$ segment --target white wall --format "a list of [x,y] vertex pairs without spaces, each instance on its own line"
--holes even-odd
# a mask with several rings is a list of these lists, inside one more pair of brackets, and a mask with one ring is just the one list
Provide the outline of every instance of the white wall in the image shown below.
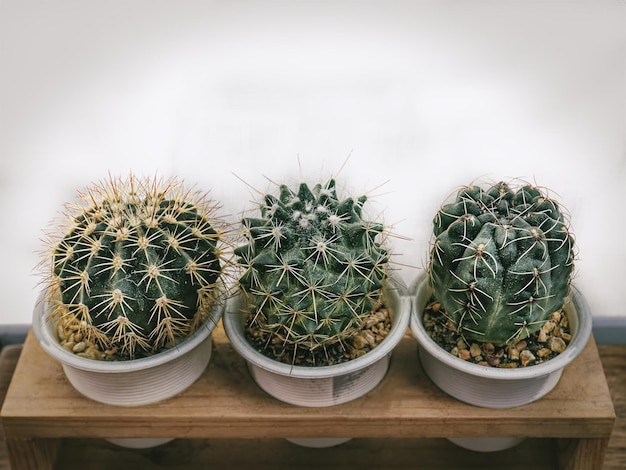
[[178,175],[212,193],[236,219],[251,199],[251,191],[235,175],[260,189],[269,189],[268,179],[338,176],[352,190],[374,195],[373,211],[384,212],[385,220],[409,240],[394,241],[402,276],[408,284],[426,262],[433,212],[452,189],[482,176],[494,179],[522,177],[551,188],[569,209],[580,252],[576,282],[598,316],[626,315],[626,304],[618,298],[625,289],[626,221],[622,211],[626,166],[624,113],[626,108],[626,3],[622,1],[375,1],[169,1],[1,0],[0,5],[0,239],[5,269],[0,270],[1,323],[28,323],[37,292],[37,277],[33,275],[43,229],[80,187],[113,174]]

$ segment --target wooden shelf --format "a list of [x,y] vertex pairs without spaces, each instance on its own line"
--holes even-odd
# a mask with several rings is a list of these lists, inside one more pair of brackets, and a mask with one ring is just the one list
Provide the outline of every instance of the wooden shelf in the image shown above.
[[[214,355],[205,373],[192,387],[174,398],[152,405],[130,408],[103,405],[84,398],[69,385],[58,363],[46,355],[30,332],[25,344],[1,412],[7,447],[13,469],[84,468],[89,460],[88,468],[159,468],[154,462],[173,458],[171,468],[205,468],[208,462],[218,462],[226,468],[310,468],[332,464],[333,468],[384,468],[385,459],[393,455],[396,468],[406,466],[437,469],[454,467],[453,462],[463,462],[465,468],[550,469],[600,469],[615,418],[614,410],[595,342],[592,338],[584,351],[565,371],[557,387],[547,396],[535,403],[514,409],[494,410],[468,406],[445,395],[431,383],[419,366],[416,341],[407,334],[394,352],[391,367],[382,384],[365,397],[347,404],[326,408],[301,408],[281,403],[265,394],[252,380],[243,361],[233,350],[220,326],[214,333]],[[483,436],[532,437],[516,448],[493,454],[481,454],[460,449],[442,438]],[[119,448],[100,438],[172,437],[177,439],[163,446],[142,451]],[[288,437],[354,437],[355,439],[335,448],[311,449],[295,446],[282,438]]]

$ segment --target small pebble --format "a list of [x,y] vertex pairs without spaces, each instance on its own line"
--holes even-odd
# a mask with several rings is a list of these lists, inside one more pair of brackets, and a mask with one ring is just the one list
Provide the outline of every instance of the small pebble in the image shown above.
[[547,341],[548,348],[552,351],[556,353],[560,353],[564,351],[566,347],[566,343],[565,342],[562,338],[558,337],[552,337]]
[[540,348],[536,353],[537,356],[541,358],[544,358],[552,354],[552,350],[548,348]]
[[541,330],[546,331],[544,332],[549,333],[555,328],[556,324],[554,321],[549,320],[542,326]]
[[482,350],[479,344],[477,343],[472,343],[470,347],[470,352],[471,356],[475,358],[480,355],[482,354]]
[[499,365],[501,361],[497,356],[493,355],[488,355],[486,358],[487,362],[490,366],[494,367]]
[[525,367],[533,363],[536,359],[532,352],[526,349],[520,352],[520,362],[522,367]]
[[368,331],[367,329],[362,331],[362,334],[367,343],[370,347],[375,347],[377,343],[375,335],[369,330]]
[[538,333],[537,340],[538,342],[543,343],[547,341],[548,337],[548,333],[544,329],[540,329]]
[[368,343],[366,339],[362,336],[360,335],[356,335],[353,339],[353,346],[357,349],[361,349],[365,347]]
[[459,351],[459,353],[458,357],[461,359],[468,361],[471,357],[470,351],[466,349],[463,349]]

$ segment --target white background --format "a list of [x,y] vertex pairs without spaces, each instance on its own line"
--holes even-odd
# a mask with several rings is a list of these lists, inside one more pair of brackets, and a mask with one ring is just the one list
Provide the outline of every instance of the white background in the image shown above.
[[241,180],[262,191],[272,188],[271,181],[318,180],[334,175],[345,188],[372,196],[371,210],[407,239],[392,240],[400,275],[409,284],[426,264],[433,215],[444,198],[457,187],[483,176],[495,180],[521,177],[548,188],[568,208],[579,251],[575,282],[587,298],[595,316],[625,316],[626,219],[624,212],[626,173],[626,2],[622,1],[329,1],[315,1],[0,0],[0,201],[2,264],[0,271],[0,323],[29,323],[38,288],[34,273],[44,229],[81,187],[110,174],[177,175],[221,200],[232,221],[237,221],[255,194]]

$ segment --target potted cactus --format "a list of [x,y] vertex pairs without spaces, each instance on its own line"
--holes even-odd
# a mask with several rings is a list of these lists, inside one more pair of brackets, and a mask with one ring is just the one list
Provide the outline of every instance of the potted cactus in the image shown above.
[[373,389],[383,378],[388,367],[391,351],[407,331],[410,303],[399,295],[400,287],[389,276],[389,252],[385,244],[386,230],[382,223],[366,221],[361,212],[367,198],[338,198],[335,180],[313,186],[303,183],[296,189],[280,184],[278,195],[266,194],[260,204],[260,217],[242,219],[244,241],[235,250],[241,270],[239,281],[240,294],[230,299],[223,320],[225,330],[233,346],[247,361],[251,374],[261,388],[279,400],[295,405],[314,407],[335,405],[353,400]]
[[33,330],[44,350],[60,362],[70,383],[83,395],[100,402],[124,406],[143,405],[173,396],[192,384],[203,372],[211,356],[211,333],[221,317],[227,284],[225,275],[227,259],[221,242],[226,224],[217,214],[217,206],[206,195],[186,189],[183,183],[175,179],[161,180],[130,176],[125,179],[113,177],[78,194],[80,202],[67,207],[65,224],[50,235],[41,265],[44,275],[43,290],[34,311]]
[[486,189],[474,184],[459,190],[454,201],[443,205],[434,218],[433,241],[427,275],[420,277],[410,289],[413,306],[410,327],[418,342],[422,366],[427,374],[439,388],[457,399],[476,406],[499,408],[520,406],[541,398],[556,385],[564,366],[575,358],[587,344],[591,328],[590,311],[582,295],[571,283],[574,264],[574,241],[562,208],[540,188],[524,183],[513,189],[508,183],[500,182]]

